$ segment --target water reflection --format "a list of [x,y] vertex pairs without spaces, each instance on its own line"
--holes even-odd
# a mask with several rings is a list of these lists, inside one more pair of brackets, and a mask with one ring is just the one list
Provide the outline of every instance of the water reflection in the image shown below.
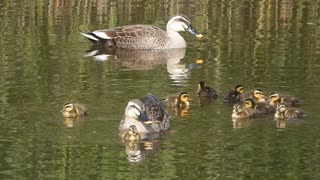
[[246,128],[250,126],[251,122],[252,121],[248,118],[232,118],[233,126],[234,129]]
[[84,121],[84,117],[67,117],[65,118],[64,119],[64,123],[65,127],[70,128],[76,127],[75,126],[83,121]]
[[134,163],[140,163],[144,161],[146,156],[149,155],[151,155],[157,153],[160,149],[161,145],[161,141],[159,140],[145,140],[139,141],[141,140],[136,141],[132,140],[124,140],[123,142],[125,146],[125,153],[126,151],[128,161]]
[[150,70],[154,69],[158,65],[166,64],[167,70],[169,74],[170,79],[171,79],[178,83],[183,82],[189,77],[191,70],[197,68],[197,63],[201,63],[203,62],[198,60],[194,62],[196,63],[186,64],[180,61],[185,57],[186,49],[178,49],[156,50],[139,50],[123,49],[101,48],[97,48],[94,46],[84,55],[87,57],[91,57],[95,60],[100,61],[110,61],[124,67],[135,70]]

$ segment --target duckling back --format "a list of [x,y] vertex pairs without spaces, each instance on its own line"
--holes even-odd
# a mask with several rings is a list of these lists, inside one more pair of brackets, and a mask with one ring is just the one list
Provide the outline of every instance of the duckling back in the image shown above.
[[200,97],[215,98],[219,97],[218,96],[218,94],[216,90],[209,86],[208,87],[204,81],[200,81],[198,84],[198,90],[197,95]]

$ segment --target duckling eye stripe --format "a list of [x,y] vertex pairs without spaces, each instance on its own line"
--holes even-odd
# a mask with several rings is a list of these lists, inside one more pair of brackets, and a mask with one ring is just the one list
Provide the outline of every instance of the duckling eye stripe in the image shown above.
[[130,106],[135,107],[133,108],[140,110],[138,111],[142,111],[143,110],[139,107],[141,106],[139,106],[135,103],[131,101],[130,101],[127,106]]

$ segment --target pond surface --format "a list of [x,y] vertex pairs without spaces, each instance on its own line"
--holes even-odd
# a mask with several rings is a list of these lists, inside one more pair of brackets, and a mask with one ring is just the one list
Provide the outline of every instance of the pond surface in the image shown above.
[[[269,1],[244,0],[236,1],[183,0],[175,1],[110,1],[94,0],[90,1],[30,0],[19,1],[2,0],[0,4],[0,147],[0,179],[185,179],[320,179],[320,115],[319,111],[320,103],[320,58],[320,1],[293,1],[289,0]],[[113,58],[106,60],[87,56],[92,44],[78,33],[130,24],[153,24],[163,28],[170,17],[177,14],[185,14],[190,18],[194,27],[205,36],[201,41],[187,33],[181,33],[187,41],[188,47],[185,51],[174,52],[164,59],[158,58],[146,61],[137,53],[126,54],[121,58]],[[178,93],[182,91],[188,92],[192,98],[190,110],[182,112],[170,111],[172,126],[170,132],[154,141],[128,145],[122,142],[118,134],[118,126],[126,105],[130,99],[142,97],[148,93],[152,93],[160,97]],[[308,115],[303,120],[282,122],[276,122],[272,114],[234,124],[231,118],[232,107],[224,103],[222,97],[237,84],[241,84],[248,90],[261,87],[266,93],[277,91],[299,97],[303,103],[301,107]],[[83,102],[89,109],[89,116],[72,121],[63,118],[60,111],[64,102]],[[196,94],[198,80],[203,80],[218,91],[220,98],[212,104],[199,104]],[[142,159],[139,163],[132,163],[127,159],[133,147],[138,149]]]

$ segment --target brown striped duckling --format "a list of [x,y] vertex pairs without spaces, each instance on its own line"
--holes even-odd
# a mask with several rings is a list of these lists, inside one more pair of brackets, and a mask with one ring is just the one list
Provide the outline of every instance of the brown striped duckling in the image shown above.
[[224,98],[225,102],[232,103],[236,103],[237,101],[238,96],[243,93],[244,93],[244,87],[241,85],[237,85],[233,88],[235,89],[233,90],[227,94]]
[[278,93],[274,92],[273,92],[269,95],[267,103],[271,106],[276,107],[281,103],[282,103],[289,107],[295,107],[300,105],[300,100],[292,96]]
[[254,116],[253,111],[253,110],[248,109],[243,106],[242,106],[239,104],[235,104],[233,107],[232,118],[247,118],[252,117]]
[[123,140],[132,141],[138,141],[140,140],[140,136],[135,125],[130,125],[128,129],[127,129],[123,132],[122,137]]
[[208,87],[204,81],[200,81],[198,84],[198,88],[197,95],[200,97],[215,98],[219,97],[218,96],[218,94],[216,90],[209,86]]
[[188,107],[190,104],[189,99],[190,101],[190,97],[189,94],[185,92],[181,92],[177,97],[176,95],[170,96],[165,97],[167,98],[162,99],[162,101],[166,106],[175,107]]
[[239,99],[240,102],[244,102],[246,99],[250,98],[254,100],[254,102],[258,103],[259,102],[265,102],[266,100],[266,96],[265,96],[263,91],[260,89],[256,89],[245,93],[240,94],[238,99]]
[[63,109],[61,111],[64,117],[67,118],[72,118],[80,116],[84,116],[88,115],[88,110],[84,105],[75,103],[66,103],[63,105]]
[[279,104],[278,106],[277,104],[276,112],[274,116],[275,116],[275,118],[279,119],[283,119],[298,118],[302,118],[306,115],[305,114],[301,109],[297,108],[289,107],[284,104]]
[[244,105],[247,109],[253,109],[253,114],[266,114],[272,112],[272,108],[267,104],[264,102],[254,102],[254,100],[250,98],[249,98],[245,100]]

